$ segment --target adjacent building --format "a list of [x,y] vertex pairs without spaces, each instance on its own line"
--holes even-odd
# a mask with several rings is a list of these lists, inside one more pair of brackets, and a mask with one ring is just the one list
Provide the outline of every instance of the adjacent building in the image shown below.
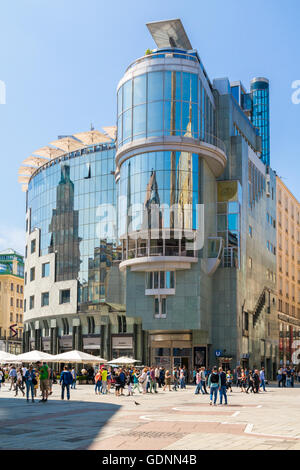
[[274,377],[279,362],[276,278],[276,176],[270,166],[263,134],[265,123],[258,118],[260,110],[255,93],[261,88],[253,81],[249,94],[239,82],[230,83],[227,78],[210,80],[197,51],[192,46],[179,19],[147,24],[157,47],[129,65],[117,86],[117,126],[63,137],[36,151],[21,166],[19,179],[26,194],[25,314],[24,349],[41,349],[53,353],[77,348],[110,358],[121,354],[134,356],[144,363],[154,363],[168,368],[184,364],[190,371],[193,367],[218,363],[226,368],[265,366],[269,377]]
[[279,356],[280,364],[286,364],[293,363],[293,355],[297,347],[295,341],[299,341],[300,337],[300,204],[283,182],[281,178],[276,176],[277,194],[277,237],[278,243],[277,272],[278,309],[279,331]]
[[24,263],[23,256],[12,249],[8,249],[0,252],[0,350],[9,352],[15,354],[21,353],[22,344],[23,322],[23,304],[24,294],[23,290],[24,282]]

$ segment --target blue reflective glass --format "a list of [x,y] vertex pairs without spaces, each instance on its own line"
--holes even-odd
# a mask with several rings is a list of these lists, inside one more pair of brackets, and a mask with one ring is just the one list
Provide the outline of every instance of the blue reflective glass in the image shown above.
[[134,78],[133,93],[133,104],[136,105],[141,104],[146,102],[146,78],[147,78],[146,74],[142,75],[141,75]]
[[235,231],[239,229],[238,224],[239,217],[238,214],[228,214],[228,229],[231,231]]
[[148,102],[154,101],[163,100],[163,72],[152,72],[148,73]]
[[132,126],[132,111],[131,109],[129,110],[124,112],[123,115],[123,142],[125,142],[129,140],[131,140]]
[[133,108],[133,137],[136,138],[136,137],[141,138],[146,136],[146,106],[145,104],[143,105],[137,106]]
[[163,101],[159,102],[148,103],[148,110],[147,114],[148,118],[147,127],[147,134],[148,136],[155,135],[162,135],[163,131]]
[[126,82],[125,83],[123,86],[123,111],[131,107],[132,107],[132,80],[130,80]]
[[190,101],[191,97],[191,77],[190,73],[183,72],[182,75],[182,100],[185,101]]
[[118,105],[118,115],[120,115],[122,111],[122,100],[123,102],[122,97],[123,87],[120,87],[119,91],[118,89],[118,95],[117,99]]

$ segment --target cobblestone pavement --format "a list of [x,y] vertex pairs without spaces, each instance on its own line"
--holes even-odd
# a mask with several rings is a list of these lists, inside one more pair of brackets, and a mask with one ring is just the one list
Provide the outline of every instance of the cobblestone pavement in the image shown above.
[[300,415],[299,410],[300,388],[288,389],[279,389],[271,385],[267,392],[256,395],[242,393],[236,388],[229,394],[229,406],[209,406],[209,396],[194,395],[194,387],[190,386],[183,390],[153,394],[116,397],[112,394],[104,396],[94,395],[94,387],[90,385],[82,385],[71,391],[71,401],[60,401],[60,389],[58,385],[54,385],[53,394],[47,403],[28,403],[22,396],[14,397],[14,393],[9,391],[9,386],[5,385],[0,391],[0,449],[70,449],[129,450],[133,449],[154,450],[241,449],[270,449],[291,450],[300,449]]

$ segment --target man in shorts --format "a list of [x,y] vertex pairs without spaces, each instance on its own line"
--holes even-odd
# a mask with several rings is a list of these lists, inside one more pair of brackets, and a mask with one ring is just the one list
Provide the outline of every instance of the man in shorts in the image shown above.
[[50,371],[47,364],[43,363],[44,364],[39,363],[39,374],[40,384],[40,388],[42,395],[42,400],[39,401],[42,402],[47,402],[48,398],[49,386],[49,381]]

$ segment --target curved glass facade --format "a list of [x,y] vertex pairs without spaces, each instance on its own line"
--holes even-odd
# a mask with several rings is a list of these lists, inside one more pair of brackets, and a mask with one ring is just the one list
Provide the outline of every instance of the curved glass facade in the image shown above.
[[[174,228],[175,223],[181,228],[196,230],[196,206],[199,202],[199,155],[183,152],[164,151],[140,154],[125,161],[121,166],[119,187],[120,191],[119,224],[119,235],[123,238],[124,234],[152,228]],[[156,219],[149,216],[151,204],[159,206],[157,217],[156,227],[152,227]],[[184,205],[191,208],[184,212]],[[129,208],[134,209],[129,213]],[[173,206],[175,210],[169,210]]]
[[[59,162],[54,162],[41,170],[31,179],[28,189],[28,208],[31,214],[31,231],[35,228],[39,228],[41,233],[40,250],[41,256],[51,253],[56,253],[55,262],[56,275],[54,280],[61,281],[78,279],[79,293],[79,302],[89,302],[96,303],[106,298],[108,273],[113,261],[117,256],[115,233],[107,232],[106,224],[115,227],[115,213],[111,208],[116,207],[116,188],[114,179],[115,149],[113,145],[90,147],[67,155]],[[102,208],[109,204],[107,211]],[[105,231],[106,238],[101,237]],[[102,224],[105,216],[105,226]]]
[[215,126],[214,107],[199,78],[198,74],[165,70],[145,73],[125,82],[118,90],[118,147],[135,140],[150,137],[175,136],[185,136],[205,140],[205,135],[215,135]]

